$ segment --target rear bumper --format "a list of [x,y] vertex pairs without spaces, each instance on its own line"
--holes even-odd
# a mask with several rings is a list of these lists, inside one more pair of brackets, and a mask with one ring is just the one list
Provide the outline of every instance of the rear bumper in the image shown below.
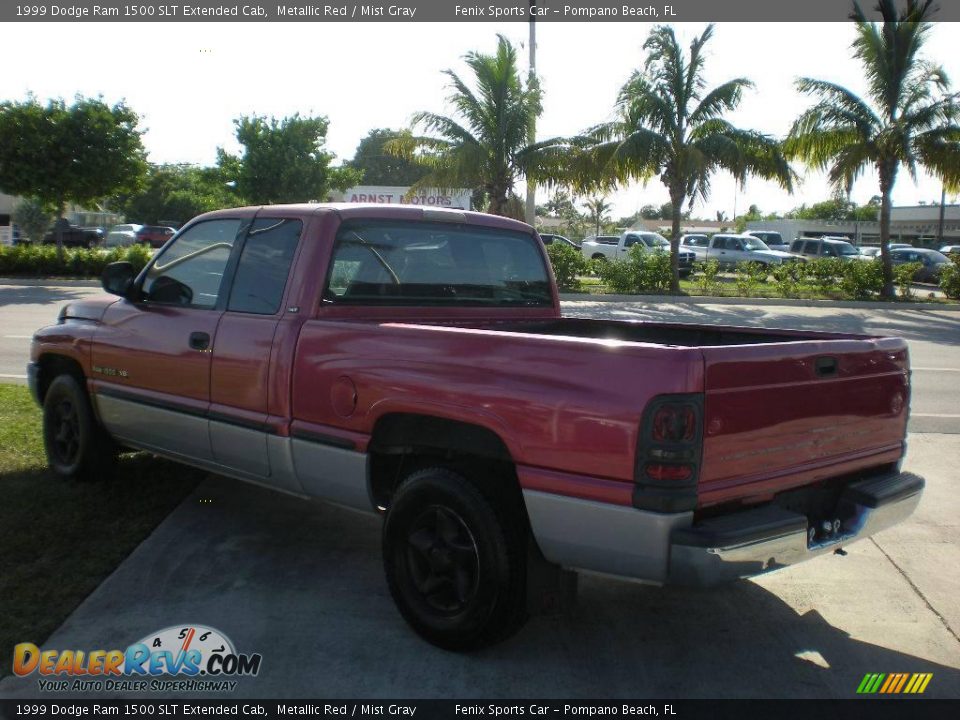
[[658,513],[533,491],[523,491],[532,529],[546,559],[569,568],[605,573],[657,583],[707,587],[789,566],[831,551],[901,522],[914,511],[922,494],[925,480],[913,474],[896,472],[853,482],[845,489],[838,507],[843,508],[843,518],[826,530],[818,526],[811,537],[811,522],[806,516],[772,504],[703,521],[693,525],[693,513]]

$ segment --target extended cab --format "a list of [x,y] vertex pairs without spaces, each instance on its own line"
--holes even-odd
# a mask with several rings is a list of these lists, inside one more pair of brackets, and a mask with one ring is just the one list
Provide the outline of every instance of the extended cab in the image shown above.
[[28,371],[31,389],[43,409],[44,444],[51,469],[63,478],[99,477],[111,471],[119,447],[136,448],[259,485],[384,516],[383,547],[386,581],[402,615],[419,634],[437,645],[461,650],[495,642],[519,628],[539,587],[563,587],[566,567],[649,581],[707,586],[791,565],[893,525],[908,516],[921,498],[923,479],[901,471],[910,393],[907,345],[898,338],[719,326],[563,318],[545,250],[530,226],[493,215],[405,206],[293,205],[224,210],[200,216],[183,228],[137,276],[126,262],[108,266],[103,277],[108,296],[68,304],[55,324],[35,332]]
[[[581,251],[586,259],[605,260],[627,259],[628,252],[635,246],[639,247],[643,252],[670,252],[670,242],[657,233],[645,231],[627,231],[618,236],[602,236],[596,237],[592,236],[585,239],[581,246]],[[686,277],[691,274],[695,257],[693,252],[686,248],[681,248],[679,254],[679,273],[681,277]]]

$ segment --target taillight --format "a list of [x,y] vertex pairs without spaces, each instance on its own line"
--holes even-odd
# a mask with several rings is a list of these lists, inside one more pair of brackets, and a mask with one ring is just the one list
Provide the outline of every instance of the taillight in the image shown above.
[[657,443],[672,442],[689,442],[694,439],[697,428],[697,415],[694,407],[688,404],[670,403],[659,406],[654,415],[652,425],[652,440]]
[[651,463],[646,465],[645,470],[647,476],[655,480],[681,481],[690,479],[693,471],[691,466],[686,464],[678,465],[670,465],[659,463]]
[[662,512],[676,512],[692,510],[696,507],[696,490],[702,447],[703,396],[699,394],[660,395],[651,401],[645,410],[638,439],[633,500],[635,507]]

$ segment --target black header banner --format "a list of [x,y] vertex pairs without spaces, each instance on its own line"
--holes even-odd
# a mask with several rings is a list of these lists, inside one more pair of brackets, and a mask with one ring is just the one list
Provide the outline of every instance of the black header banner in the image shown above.
[[[749,22],[839,22],[848,21],[853,1],[843,0],[657,0],[650,2],[630,0],[401,0],[394,2],[339,0],[324,2],[305,0],[268,1],[194,0],[190,3],[108,0],[37,0],[29,1],[5,0],[0,5],[0,22],[404,22],[527,22],[532,19],[549,22],[689,22],[716,21]],[[940,21],[960,22],[960,0],[939,0],[939,10],[934,18]],[[878,18],[875,0],[862,0],[861,4],[869,16]]]

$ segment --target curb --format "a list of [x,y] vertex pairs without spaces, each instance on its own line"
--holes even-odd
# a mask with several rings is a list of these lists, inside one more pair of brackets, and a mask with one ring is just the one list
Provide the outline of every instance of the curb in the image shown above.
[[68,278],[49,277],[47,278],[4,278],[0,277],[0,285],[26,287],[85,287],[94,288],[101,287],[101,281],[94,279]]
[[629,303],[640,304],[716,305],[773,306],[821,308],[916,310],[960,312],[960,303],[901,302],[809,300],[802,299],[693,296],[629,295],[594,295],[579,293],[560,293],[561,302]]

